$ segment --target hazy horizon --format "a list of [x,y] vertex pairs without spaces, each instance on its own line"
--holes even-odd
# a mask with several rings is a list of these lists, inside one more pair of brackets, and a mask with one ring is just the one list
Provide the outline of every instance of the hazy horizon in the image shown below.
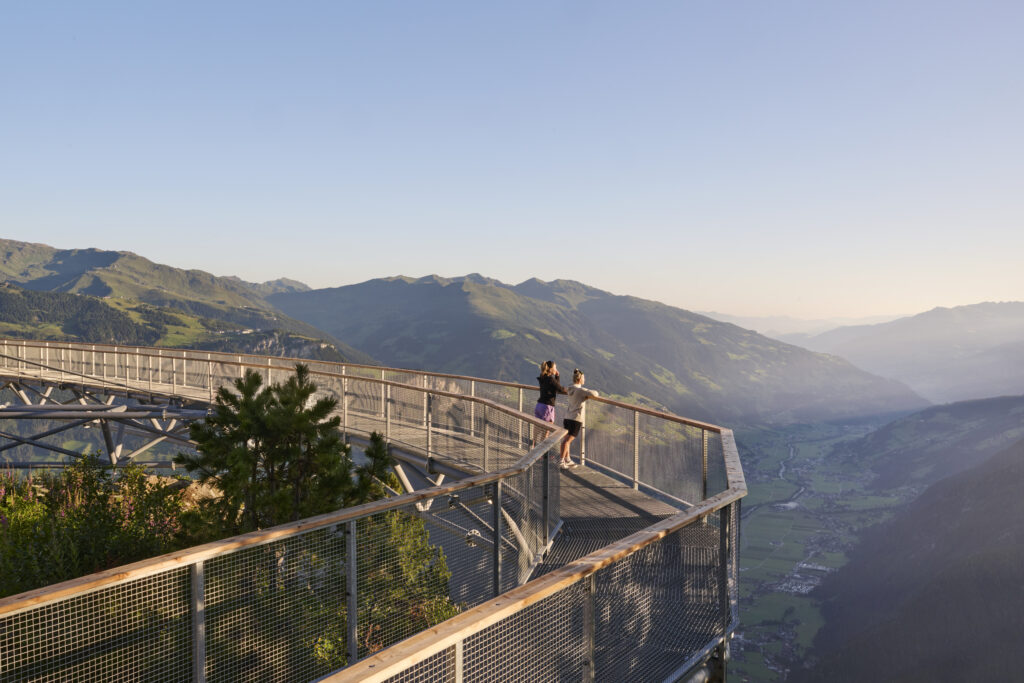
[[260,282],[286,276],[320,289],[400,274],[457,276],[476,271],[509,283],[563,278],[680,307],[740,316],[786,315],[802,319],[910,314],[944,306],[1024,299],[1024,273],[1016,261],[1024,243],[1018,178],[1024,177],[1024,55],[1018,33],[1024,14],[1021,3],[903,3],[694,5],[662,2],[633,6],[602,2],[412,5],[385,1],[369,4],[308,2],[298,7],[233,2],[156,5],[119,2],[23,4],[7,8],[0,31],[0,85],[8,95],[0,141],[0,216],[6,237],[60,247],[129,250],[157,262]]

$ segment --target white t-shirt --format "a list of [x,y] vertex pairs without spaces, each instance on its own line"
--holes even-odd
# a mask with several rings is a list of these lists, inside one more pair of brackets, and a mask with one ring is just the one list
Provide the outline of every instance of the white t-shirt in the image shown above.
[[564,418],[579,422],[583,411],[583,404],[586,399],[592,396],[596,397],[599,395],[597,391],[585,388],[578,384],[567,387],[568,403],[568,407]]

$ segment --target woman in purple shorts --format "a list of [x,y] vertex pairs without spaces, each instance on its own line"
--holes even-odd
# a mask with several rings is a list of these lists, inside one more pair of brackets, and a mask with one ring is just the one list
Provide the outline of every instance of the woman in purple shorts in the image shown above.
[[539,397],[534,412],[535,417],[553,424],[555,420],[555,403],[557,394],[566,394],[566,389],[559,383],[559,376],[555,362],[550,360],[540,364],[540,375],[537,379],[539,384]]

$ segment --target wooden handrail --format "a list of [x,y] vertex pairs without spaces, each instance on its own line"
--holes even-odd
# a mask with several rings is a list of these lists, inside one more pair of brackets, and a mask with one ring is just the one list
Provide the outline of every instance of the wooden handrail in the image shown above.
[[[174,357],[205,362],[212,359],[197,357],[193,358],[187,354],[195,354],[272,359],[276,361],[302,363],[312,363],[349,368],[370,369],[383,372],[410,373],[437,378],[480,382],[485,384],[532,391],[537,391],[537,387],[533,385],[462,375],[384,366],[305,359],[281,356],[263,356],[245,353],[231,353],[220,351],[201,351],[163,347],[133,346],[106,344],[87,344],[83,342],[42,342],[9,338],[0,338],[0,344],[6,342],[33,348],[57,348],[63,347],[87,350],[104,348],[117,350],[140,349],[159,351],[162,355],[147,353],[134,354],[142,357],[169,358],[168,352],[176,352],[182,354]],[[635,405],[604,397],[591,397],[588,401],[601,403],[635,411],[650,416],[714,432],[721,432],[724,428],[717,425],[675,415],[667,412]],[[239,367],[267,368],[265,364],[239,362],[235,360],[217,359],[218,364]],[[353,376],[345,375],[348,379]]]

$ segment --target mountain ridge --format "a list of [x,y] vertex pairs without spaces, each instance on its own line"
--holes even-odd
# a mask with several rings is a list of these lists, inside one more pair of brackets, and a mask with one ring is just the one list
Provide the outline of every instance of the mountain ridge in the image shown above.
[[878,414],[919,408],[927,403],[899,384],[870,376],[841,359],[807,351],[701,315],[637,297],[615,295],[572,280],[541,281],[535,277],[513,286],[476,274],[455,278],[394,276],[334,288],[271,295],[267,300],[291,316],[306,321],[389,364],[532,383],[537,363],[550,358],[586,369],[589,385],[613,387],[620,396],[648,397],[664,407],[698,418],[787,420],[838,417],[852,412]]
[[878,375],[900,380],[933,402],[942,403],[1024,393],[1024,365],[1019,363],[1024,343],[1024,301],[989,302],[953,307],[938,307],[916,315],[884,323],[843,327],[809,337],[783,335],[783,339],[811,350],[839,355],[861,368]]

